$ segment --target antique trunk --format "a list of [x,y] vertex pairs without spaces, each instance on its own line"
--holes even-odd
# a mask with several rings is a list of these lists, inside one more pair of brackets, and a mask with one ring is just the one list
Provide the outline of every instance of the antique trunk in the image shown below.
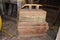
[[49,27],[48,24],[49,23],[38,23],[26,22],[21,22],[19,26],[21,27],[18,27],[18,30],[20,37],[26,37],[37,36],[41,36],[46,34],[49,28],[47,27]]
[[[20,37],[26,37],[37,36],[41,36],[47,33],[49,28],[49,25],[46,21],[46,16],[47,12],[44,10],[43,9],[35,10],[31,9],[33,10],[30,9],[29,11],[29,7],[28,9],[21,9],[19,12],[19,17],[18,28],[18,32]],[[23,8],[25,8],[24,6]],[[26,5],[26,7],[27,7],[27,6]]]

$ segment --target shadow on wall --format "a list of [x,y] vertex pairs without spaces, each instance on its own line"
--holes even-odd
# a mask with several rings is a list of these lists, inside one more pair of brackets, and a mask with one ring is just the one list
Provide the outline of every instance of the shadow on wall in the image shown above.
[[5,15],[10,16],[16,18],[17,16],[17,4],[7,3],[5,3],[6,10],[5,8],[6,12],[5,10]]
[[58,10],[53,9],[49,8],[48,9],[46,8],[42,8],[47,11],[46,20],[47,21],[49,25],[49,29],[48,34],[51,38],[55,40],[56,38],[57,33],[59,28],[60,22],[59,24],[60,20],[59,22],[60,18],[60,16],[58,15],[60,15],[58,11]]

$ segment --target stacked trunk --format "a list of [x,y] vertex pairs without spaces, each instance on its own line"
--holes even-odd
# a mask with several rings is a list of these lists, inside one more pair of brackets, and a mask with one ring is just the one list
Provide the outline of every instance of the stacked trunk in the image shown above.
[[31,10],[32,11],[26,10],[20,10],[19,15],[18,30],[20,38],[21,37],[26,37],[39,36],[45,35],[48,31],[49,27],[49,24],[44,20],[46,20],[46,16],[47,12],[43,10],[34,11],[36,10],[33,11]]

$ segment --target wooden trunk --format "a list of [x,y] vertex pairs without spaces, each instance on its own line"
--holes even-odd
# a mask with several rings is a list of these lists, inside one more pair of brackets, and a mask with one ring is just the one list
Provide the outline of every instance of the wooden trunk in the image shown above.
[[18,30],[20,38],[21,37],[26,37],[37,36],[41,36],[47,33],[49,28],[49,24],[45,21],[47,12],[43,10],[35,11],[28,11],[20,10],[19,15]]
[[20,38],[21,37],[26,37],[37,36],[41,36],[47,33],[47,32],[49,28],[49,27],[48,23],[38,23],[26,22],[23,22],[19,23],[18,27],[19,25],[18,30]]

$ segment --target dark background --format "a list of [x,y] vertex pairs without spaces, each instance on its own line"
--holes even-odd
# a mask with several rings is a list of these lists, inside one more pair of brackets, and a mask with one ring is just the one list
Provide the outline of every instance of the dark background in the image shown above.
[[[34,0],[33,4],[34,3],[41,4],[46,4],[56,6],[60,6],[60,0]],[[26,0],[26,3],[29,3],[28,0]]]

